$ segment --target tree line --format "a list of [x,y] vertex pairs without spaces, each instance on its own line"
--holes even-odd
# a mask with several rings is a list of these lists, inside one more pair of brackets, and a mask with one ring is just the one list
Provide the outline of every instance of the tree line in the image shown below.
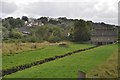
[[[35,28],[30,28],[30,30],[31,34],[25,36],[22,32],[18,31],[17,28],[20,28],[24,26],[24,27],[28,27],[26,26],[25,25],[25,21],[28,21],[29,18],[25,16],[24,15],[21,19],[19,18],[7,17],[9,18],[2,19],[2,27],[3,25],[2,29],[3,33],[2,35],[3,37],[3,41],[10,42],[18,41],[25,42],[39,42],[46,41],[53,42],[57,42],[65,40],[73,41],[77,42],[88,41],[90,40],[90,33],[92,25],[92,21],[87,21],[80,19],[81,20],[77,19],[68,19],[65,17],[59,17],[57,21],[53,19],[52,19],[48,21],[48,18],[47,17],[43,17],[36,19],[39,20],[43,23],[45,24],[42,26],[37,25],[37,27]],[[62,27],[57,24],[62,24],[60,23],[65,23],[66,25],[70,25],[68,26],[62,26]],[[65,28],[66,27],[68,28]]]

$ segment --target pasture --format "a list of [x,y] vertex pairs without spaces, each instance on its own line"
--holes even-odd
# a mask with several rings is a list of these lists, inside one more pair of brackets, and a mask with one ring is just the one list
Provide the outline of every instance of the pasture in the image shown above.
[[[87,73],[87,77],[90,78],[102,78],[100,77],[105,78],[118,78],[118,71],[120,68],[118,65],[118,51],[115,52],[115,53],[110,56],[107,60],[108,61],[104,61],[106,62],[102,64],[97,66],[89,72]],[[94,73],[93,74],[93,72],[94,72]]]
[[[118,48],[117,44],[109,44],[111,45],[106,45],[102,46],[89,50],[82,52],[80,52],[76,54],[60,59],[40,65],[29,68],[12,74],[10,75],[6,75],[5,78],[78,78],[78,70],[83,71],[87,73],[99,65],[100,65],[107,61],[107,60],[113,53],[117,52]],[[56,52],[60,52],[62,55],[62,51],[64,54],[64,50],[66,50],[65,52],[69,50],[69,51],[74,49],[67,50],[65,49],[58,49],[57,45],[56,47],[53,47],[59,50],[60,51],[56,51]],[[24,58],[22,62],[25,63],[24,60],[25,62]],[[52,49],[52,46],[49,48]],[[28,58],[30,57],[24,56]],[[34,57],[35,60],[35,56],[31,56]],[[80,49],[80,44],[79,47]],[[50,50],[49,53],[50,55]],[[54,51],[53,49],[52,51]],[[31,52],[30,54],[32,54]],[[83,48],[83,45],[82,46]],[[88,45],[87,46],[88,48]],[[75,50],[75,47],[74,48]],[[76,48],[77,50],[77,47]]]
[[3,56],[8,55],[19,53],[22,53],[24,51],[30,51],[38,49],[51,45],[57,45],[60,43],[50,43],[46,41],[45,42],[39,43],[22,43],[18,42],[12,43],[4,43],[6,42],[2,43],[2,54]]
[[15,54],[16,53],[9,55],[4,55],[2,61],[3,59],[3,63],[2,65],[3,69],[10,69],[10,68],[26,64],[29,64],[36,61],[43,60],[43,59],[51,57],[60,55],[73,51],[80,49],[88,48],[89,47],[94,46],[90,44],[81,44],[71,43],[66,46],[68,47],[62,47],[58,45],[56,45],[46,46],[46,47],[34,50],[30,51],[32,50],[28,51],[26,51]]

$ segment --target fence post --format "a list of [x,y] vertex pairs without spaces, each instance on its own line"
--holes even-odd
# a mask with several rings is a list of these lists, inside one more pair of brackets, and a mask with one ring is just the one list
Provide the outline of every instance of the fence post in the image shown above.
[[86,76],[86,73],[82,71],[78,71],[78,80],[85,80]]

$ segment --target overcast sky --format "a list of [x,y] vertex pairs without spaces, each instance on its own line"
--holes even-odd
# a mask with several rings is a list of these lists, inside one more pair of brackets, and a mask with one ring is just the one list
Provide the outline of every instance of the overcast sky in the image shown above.
[[91,20],[95,22],[103,22],[111,24],[118,24],[118,4],[119,0],[1,0],[0,3],[1,4],[0,7],[2,10],[0,10],[0,16],[3,18],[10,16],[15,17],[19,17],[24,16],[33,17],[37,18],[42,16],[55,17],[61,17],[74,18],[87,20]]

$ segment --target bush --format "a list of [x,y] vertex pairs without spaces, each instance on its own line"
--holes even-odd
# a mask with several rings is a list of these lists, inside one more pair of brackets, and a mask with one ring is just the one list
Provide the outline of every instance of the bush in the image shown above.
[[24,37],[22,40],[22,42],[34,42],[32,43],[37,42],[42,42],[44,40],[41,38],[39,38],[35,36],[26,36],[28,37]]
[[48,40],[49,42],[53,43],[61,41],[61,40],[59,37],[55,36],[50,36]]
[[13,30],[9,33],[9,38],[15,39],[19,39],[23,37],[21,32],[20,32]]

